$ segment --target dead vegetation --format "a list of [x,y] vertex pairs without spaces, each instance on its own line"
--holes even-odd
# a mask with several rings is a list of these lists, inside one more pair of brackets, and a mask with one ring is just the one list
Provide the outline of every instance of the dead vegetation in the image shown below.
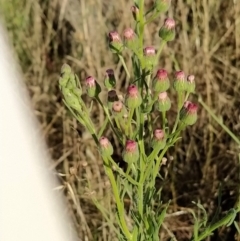
[[[61,101],[61,97],[58,88],[58,77],[61,65],[66,62],[72,66],[81,79],[91,74],[101,81],[107,68],[114,68],[118,77],[118,89],[123,92],[125,75],[121,65],[108,49],[105,34],[115,29],[121,33],[129,25],[133,26],[130,10],[132,2],[127,0],[113,1],[91,0],[86,1],[74,0],[32,0],[6,2],[0,0],[1,8],[6,18],[7,26],[23,70],[36,115],[41,125],[41,130],[47,142],[53,161],[50,168],[55,169],[68,202],[67,210],[72,214],[75,226],[81,240],[114,240],[113,228],[109,227],[92,202],[93,196],[100,200],[106,209],[111,210],[113,206],[110,189],[102,167],[102,163],[90,135],[69,115]],[[205,102],[224,122],[233,132],[239,135],[240,129],[240,1],[188,0],[175,0],[169,13],[177,22],[177,38],[165,48],[158,66],[165,67],[170,73],[179,68],[196,76],[197,92],[201,94]],[[195,208],[191,201],[200,200],[212,217],[217,207],[219,185],[222,184],[222,213],[235,205],[239,194],[239,177],[238,148],[228,135],[214,121],[203,108],[200,108],[198,122],[187,130],[175,149],[169,150],[168,159],[173,159],[164,172],[168,171],[163,196],[164,202],[173,199],[169,211],[180,214],[167,218],[160,235],[161,240],[169,240],[174,234],[178,241],[187,240],[191,237],[193,221],[188,209]],[[158,46],[159,40],[156,32],[162,24],[164,16],[148,26],[146,33],[146,45]],[[233,226],[219,229],[210,240],[240,240]],[[105,117],[98,105],[93,107],[93,118],[96,125],[101,126]],[[151,1],[147,1],[146,7],[151,5]],[[114,224],[114,211],[111,219]],[[116,147],[121,150],[116,141]]]

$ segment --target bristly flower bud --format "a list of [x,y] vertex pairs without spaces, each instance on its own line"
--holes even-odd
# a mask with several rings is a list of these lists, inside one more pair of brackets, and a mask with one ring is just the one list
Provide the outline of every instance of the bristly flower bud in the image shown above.
[[94,77],[90,76],[88,77],[87,77],[85,81],[87,94],[90,96],[88,97],[97,97],[101,91],[101,87],[100,86],[97,82]]
[[126,47],[130,49],[134,52],[136,53],[138,50],[138,38],[136,34],[133,29],[129,28],[125,29],[123,33],[124,39],[124,43]]
[[139,20],[139,8],[136,6],[132,6],[131,9],[134,20],[138,22]]
[[171,4],[171,0],[156,0],[155,3],[156,11],[162,13],[166,12],[166,10],[167,12]]
[[149,70],[153,70],[152,69],[156,64],[156,51],[154,47],[150,46],[145,48],[144,48],[143,52],[144,58],[145,67]]
[[111,111],[112,107],[112,106],[114,102],[119,100],[119,99],[115,90],[111,90],[109,91],[108,92],[108,96],[107,100],[108,104],[108,107]]
[[138,90],[137,86],[132,84],[132,85],[129,86],[127,90],[127,94],[125,98],[125,103],[127,107],[131,109],[136,108],[141,105],[142,101],[142,98]]
[[165,135],[164,130],[160,129],[156,129],[154,132],[153,138],[151,142],[151,146],[153,149],[157,147],[159,148],[159,150],[165,149],[164,148],[166,144],[166,139]]
[[173,86],[176,91],[179,92],[187,91],[188,87],[188,83],[186,79],[185,73],[182,71],[177,71],[175,74]]
[[127,140],[125,146],[123,153],[123,160],[128,163],[132,163],[136,162],[139,158],[139,152],[138,143],[132,140]]
[[126,109],[125,107],[121,101],[115,101],[112,106],[112,111],[114,115],[114,116],[119,117],[124,117],[122,116],[126,113]]
[[112,52],[114,53],[121,54],[121,53],[123,49],[123,44],[121,39],[118,33],[119,32],[113,31],[112,31],[108,34],[109,42],[109,46]]
[[102,136],[99,140],[101,154],[105,156],[111,156],[113,153],[113,149],[112,145],[108,139],[107,137]]
[[188,82],[187,87],[187,92],[192,93],[196,92],[195,91],[195,76],[193,75],[188,75],[187,78],[187,84]]
[[113,69],[109,69],[107,70],[106,70],[104,82],[105,87],[109,90],[115,87],[116,83],[116,81]]
[[169,89],[170,85],[170,81],[169,80],[167,71],[164,69],[159,69],[156,74],[156,75],[153,80],[152,85],[152,89],[153,87],[154,92],[158,93],[160,92],[164,92]]
[[173,19],[169,18],[167,18],[166,20],[165,18],[164,24],[159,31],[159,37],[161,37],[164,41],[168,42],[174,40],[175,36],[175,21]]
[[194,125],[197,120],[197,112],[198,106],[196,104],[189,101],[186,101],[183,106],[181,110],[180,111],[180,120],[186,125]]
[[159,92],[158,99],[155,103],[156,109],[161,112],[163,112],[168,111],[171,107],[171,102],[167,94],[167,92],[161,92],[160,94]]

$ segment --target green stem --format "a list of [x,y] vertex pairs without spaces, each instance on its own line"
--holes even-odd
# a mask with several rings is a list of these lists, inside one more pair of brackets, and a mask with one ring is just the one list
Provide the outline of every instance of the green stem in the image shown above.
[[162,114],[162,126],[164,127],[162,127],[165,132],[166,122],[166,111],[163,111]]
[[139,47],[141,51],[143,48],[143,42],[144,26],[144,0],[139,0]]
[[156,55],[156,59],[158,60],[162,51],[163,48],[166,43],[166,41],[162,40],[159,47]]
[[130,110],[127,126],[127,131],[128,129],[127,134],[128,134],[130,139],[132,138],[132,127],[131,123],[133,116],[134,112],[134,108],[130,109]]
[[176,130],[179,122],[180,115],[180,111],[183,105],[184,99],[184,92],[180,91],[176,94],[178,94],[178,111],[174,126],[172,132],[173,134]]
[[120,195],[118,191],[118,187],[116,182],[111,168],[109,159],[105,156],[103,156],[103,159],[105,164],[106,172],[109,178],[113,191],[114,196],[116,203],[118,211],[119,217],[120,222],[122,231],[127,239],[127,240],[131,241],[132,239],[132,235],[129,231],[124,217],[124,207],[123,203],[120,198]]
[[230,130],[214,113],[213,112],[203,101],[200,96],[198,100],[198,101],[211,116],[221,127],[240,147],[240,139],[231,131]]
[[130,79],[130,74],[126,65],[124,58],[123,59],[122,55],[118,55],[119,58],[124,68],[127,75],[127,78]]
[[106,105],[105,107],[98,96],[97,95],[96,99],[103,109],[109,121],[111,127],[114,133],[118,138],[121,143],[123,144],[122,138],[116,130],[116,128],[114,126],[109,113],[108,108],[107,110]]

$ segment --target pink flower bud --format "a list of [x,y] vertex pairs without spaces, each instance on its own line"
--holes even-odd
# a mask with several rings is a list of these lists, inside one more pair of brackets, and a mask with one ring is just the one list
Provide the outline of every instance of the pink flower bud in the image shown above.
[[123,108],[123,103],[120,101],[115,101],[112,106],[112,108],[113,112],[117,112],[118,113],[122,112]]
[[132,84],[132,85],[129,86],[127,90],[127,94],[125,100],[126,106],[131,109],[134,108],[136,108],[141,105],[142,101],[142,98],[138,90],[137,86]]
[[123,153],[123,157],[124,161],[128,163],[132,163],[136,162],[139,158],[139,154],[138,143],[132,140],[127,140],[125,146]]
[[114,88],[116,84],[116,81],[113,69],[109,69],[107,70],[106,70],[104,82],[105,87],[108,89]]
[[154,47],[150,46],[145,48],[144,48],[143,52],[144,58],[145,67],[149,70],[151,70],[156,64],[156,51]]
[[175,36],[175,21],[173,19],[169,18],[167,18],[166,20],[165,18],[164,24],[159,31],[159,37],[160,37],[165,41],[167,42],[170,41],[174,40]]
[[173,86],[176,91],[179,92],[187,91],[188,86],[188,82],[187,84],[185,73],[182,71],[177,71],[175,74]]
[[101,88],[100,86],[97,82],[94,77],[90,76],[88,77],[87,77],[85,81],[87,94],[91,97],[95,97],[99,95],[98,94],[101,92]]
[[138,38],[136,34],[133,29],[129,28],[128,28],[124,30],[123,34],[124,38],[124,42],[127,48],[131,49],[134,52],[138,51]]
[[136,6],[132,6],[131,9],[133,17],[135,21],[139,21],[139,8]]
[[154,77],[152,85],[153,89],[156,93],[163,92],[164,92],[169,89],[170,85],[170,83],[167,72],[165,69],[159,69],[157,72],[155,77]]
[[188,88],[187,87],[187,92],[192,93],[196,92],[195,91],[195,76],[193,75],[188,75],[187,80],[187,84],[188,82],[187,86]]
[[196,104],[189,101],[186,101],[183,106],[180,112],[180,120],[186,125],[193,125],[197,120],[197,114],[198,106]]
[[107,137],[102,136],[99,140],[101,154],[104,155],[111,156],[113,153],[113,149],[112,145],[108,139]]
[[160,129],[156,129],[154,132],[153,139],[151,143],[152,148],[157,148],[158,146],[159,150],[161,150],[165,147],[166,143],[166,139],[165,135],[164,130]]
[[119,32],[113,31],[112,31],[108,34],[109,40],[109,46],[111,50],[113,53],[117,53],[119,54],[121,53],[123,48],[123,44],[121,39],[118,33]]
[[160,94],[159,92],[158,99],[155,104],[157,110],[161,112],[163,112],[168,111],[171,107],[171,102],[167,94],[167,92],[161,92]]

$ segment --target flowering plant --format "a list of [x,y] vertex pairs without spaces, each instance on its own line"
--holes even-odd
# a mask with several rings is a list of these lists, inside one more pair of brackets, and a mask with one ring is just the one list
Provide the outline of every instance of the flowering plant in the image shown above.
[[[103,126],[98,131],[91,119],[89,108],[82,98],[83,91],[80,81],[68,65],[64,64],[61,70],[61,76],[59,80],[60,89],[63,95],[63,101],[72,114],[90,133],[95,141],[103,160],[105,171],[110,181],[116,206],[116,217],[119,227],[117,232],[119,240],[159,240],[159,230],[166,215],[169,203],[165,204],[161,203],[161,188],[157,191],[155,185],[157,177],[162,178],[159,174],[159,170],[166,160],[164,156],[170,147],[174,145],[180,138],[181,133],[186,127],[194,124],[197,120],[197,105],[189,100],[190,94],[195,92],[195,85],[194,74],[187,75],[182,71],[175,72],[172,80],[169,76],[167,70],[162,67],[158,69],[158,60],[164,45],[175,39],[175,21],[170,18],[166,18],[163,25],[159,30],[160,43],[158,50],[151,46],[144,47],[144,30],[147,24],[169,9],[171,0],[156,0],[152,9],[144,13],[144,0],[137,0],[131,9],[135,22],[135,29],[127,28],[123,33],[123,41],[117,31],[110,31],[109,36],[109,47],[112,53],[118,56],[126,72],[126,78],[129,84],[123,100],[118,96],[115,88],[117,79],[112,69],[108,69],[103,80],[104,87],[109,91],[106,100],[102,101],[99,96],[102,87],[94,77],[90,76],[85,79],[86,92],[90,98],[95,99],[104,111],[106,119]],[[122,159],[126,164],[126,169],[121,168],[113,158],[114,149],[109,138],[103,134],[109,127],[123,148]],[[169,89],[171,85],[177,94],[177,112],[175,121],[173,126],[169,126],[168,115],[173,100],[169,98]],[[203,224],[195,220],[199,224],[193,235],[193,240],[201,240],[211,233],[212,229],[206,230],[198,236],[198,232]],[[128,224],[125,217],[124,197],[130,198],[130,216],[132,220],[132,225]],[[132,67],[129,72],[124,60],[124,54],[126,50],[132,52]]]

